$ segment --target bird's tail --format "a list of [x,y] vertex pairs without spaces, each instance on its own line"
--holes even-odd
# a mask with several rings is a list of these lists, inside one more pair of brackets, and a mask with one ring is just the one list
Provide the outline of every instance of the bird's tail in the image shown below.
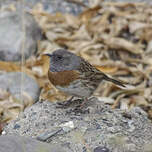
[[109,76],[105,75],[104,74],[104,79],[107,81],[109,81],[113,83],[117,86],[122,89],[127,89],[128,90],[135,89],[135,87],[130,84],[123,82],[124,81],[114,79]]

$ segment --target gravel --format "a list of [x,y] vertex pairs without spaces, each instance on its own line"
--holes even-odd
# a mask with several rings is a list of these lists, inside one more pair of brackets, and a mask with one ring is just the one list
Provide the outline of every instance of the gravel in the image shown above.
[[[56,103],[46,102],[39,102],[26,109],[22,115],[16,120],[9,123],[4,129],[4,133],[9,134],[18,134],[22,136],[30,136],[39,140],[47,142],[51,144],[61,144],[70,151],[81,151],[81,152],[90,150],[91,151],[104,151],[101,149],[105,149],[114,152],[146,152],[152,143],[152,124],[148,118],[146,113],[138,107],[136,107],[129,111],[124,111],[117,109],[113,109],[108,105],[106,105],[94,98],[88,102],[80,112],[74,110],[74,105],[66,109],[64,108],[56,108]],[[69,129],[65,129],[66,126]]]

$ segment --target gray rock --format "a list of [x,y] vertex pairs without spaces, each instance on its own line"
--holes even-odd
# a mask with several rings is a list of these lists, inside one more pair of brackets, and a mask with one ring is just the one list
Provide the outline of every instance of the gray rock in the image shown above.
[[104,147],[99,147],[101,146],[97,147],[94,149],[94,152],[109,152],[108,148]]
[[[85,6],[85,3],[87,6],[88,2],[87,0],[83,0],[84,6],[79,4],[80,3],[73,3],[72,1],[66,0],[33,0],[31,1],[27,0],[23,0],[24,8],[24,9],[28,11],[32,9],[36,4],[41,3],[43,6],[43,8],[46,12],[51,13],[61,12],[64,13],[71,13],[75,15],[79,14],[80,13],[84,10]],[[14,4],[17,8],[18,9],[19,8],[21,4],[20,1],[16,0],[4,0],[6,1],[0,0],[0,6],[6,7],[7,5]]]
[[27,152],[68,152],[68,151],[59,145],[49,145],[49,144],[38,141],[29,137],[26,137],[14,135],[9,135],[7,136],[0,136],[0,152],[24,152],[22,151]]
[[[12,72],[8,73],[2,74],[0,76],[0,88],[4,89],[5,90],[9,90],[10,93],[18,99],[22,98],[21,97],[21,75],[22,73],[20,72]],[[34,101],[36,102],[38,99],[40,91],[40,89],[37,83],[34,79],[27,75],[28,74],[23,73],[23,80],[24,80],[22,86],[23,84],[23,91],[27,93],[33,100]]]
[[[79,3],[73,3],[67,0],[33,0],[33,5],[32,3],[33,7],[36,3],[40,2],[43,6],[44,10],[48,12],[49,13],[61,12],[64,13],[71,13],[75,15],[79,14],[80,13],[84,10],[84,7],[83,6],[78,4]],[[24,0],[24,2],[28,5],[30,4],[31,5],[28,0]],[[84,5],[86,2],[87,4],[87,0],[83,0]]]
[[[25,10],[29,10],[28,11],[32,8],[38,3],[41,3],[43,6],[43,8],[46,12],[51,13],[59,12],[66,13],[71,13],[75,15],[77,15],[81,13],[85,8],[86,5],[87,8],[88,4],[88,0],[81,0],[81,2],[85,5],[80,5],[79,3],[74,3],[74,1],[66,0],[33,0],[29,2],[29,0],[25,0],[23,1]],[[20,9],[20,1],[16,0],[0,0],[0,6],[10,5],[12,3],[16,5],[18,9],[19,7]],[[143,2],[143,0],[103,0],[106,2],[111,2],[109,1],[116,2],[133,2],[131,3],[138,2]],[[145,4],[146,3],[152,4],[151,0],[144,0]]]
[[[9,61],[17,61],[21,60],[23,43],[24,41],[24,50],[25,58],[27,58],[37,51],[37,41],[41,39],[42,35],[41,36],[41,31],[33,16],[28,13],[25,13],[24,17],[25,33],[24,35],[24,33],[22,25],[22,15],[21,11],[12,11],[14,12],[8,11],[2,11],[0,14],[0,60]],[[22,9],[21,7],[20,5],[20,9]]]
[[[64,145],[67,148],[69,148],[69,151],[85,151],[104,150],[96,147],[105,147],[111,152],[146,152],[146,149],[151,149],[152,139],[152,125],[151,121],[147,118],[147,114],[140,108],[136,107],[129,111],[123,111],[118,109],[112,110],[109,105],[106,105],[100,101],[94,98],[87,103],[80,112],[73,110],[76,105],[72,105],[66,109],[56,108],[56,103],[45,102],[38,102],[25,110],[24,112],[25,118],[20,117],[13,121],[4,128],[4,132],[7,134],[18,134],[22,135],[31,136],[35,138],[44,136],[50,139],[45,140],[51,144],[56,144],[56,143]],[[62,127],[62,124],[68,124],[68,122],[73,122],[73,129],[67,132],[62,131],[50,136],[49,137],[49,133]],[[17,123],[20,127],[14,128]],[[43,138],[40,139],[43,140]]]

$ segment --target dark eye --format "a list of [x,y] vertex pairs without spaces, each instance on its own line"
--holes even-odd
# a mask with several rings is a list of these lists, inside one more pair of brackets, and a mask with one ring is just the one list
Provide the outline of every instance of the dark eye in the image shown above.
[[57,59],[60,60],[62,59],[62,56],[57,56]]

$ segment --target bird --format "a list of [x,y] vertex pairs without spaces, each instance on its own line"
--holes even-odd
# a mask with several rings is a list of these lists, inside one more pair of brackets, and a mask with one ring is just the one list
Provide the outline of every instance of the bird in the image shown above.
[[121,88],[126,88],[126,84],[123,82],[119,80],[114,79],[97,69],[97,68],[81,57],[65,49],[60,48],[56,50],[51,53],[45,53],[45,55],[49,56],[50,60],[48,74],[48,78],[51,83],[59,90],[67,94],[73,96],[65,103],[63,104],[59,103],[62,105],[68,105],[73,98],[76,97],[80,98],[85,101],[89,101],[88,100],[93,94],[103,80],[110,82],[120,87]]

